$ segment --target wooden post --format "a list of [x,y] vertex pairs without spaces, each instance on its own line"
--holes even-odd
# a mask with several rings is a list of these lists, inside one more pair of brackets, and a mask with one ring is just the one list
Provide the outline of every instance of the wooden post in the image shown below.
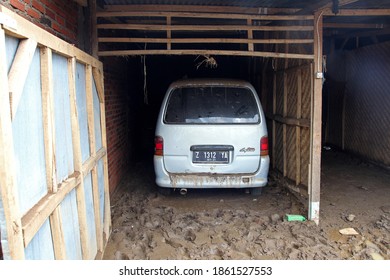
[[321,181],[321,132],[322,128],[321,124],[322,110],[322,84],[323,80],[322,64],[323,22],[322,12],[316,12],[314,16],[314,61],[313,82],[313,89],[311,101],[311,129],[310,133],[311,139],[310,164],[309,197],[309,214],[308,212],[309,219],[315,221],[316,224],[319,224],[320,185]]
[[[171,40],[172,32],[169,28],[167,31],[167,40],[168,38],[167,46],[167,50],[171,50]],[[171,16],[167,16],[166,19],[167,26],[171,26]]]
[[[296,126],[295,131],[296,129],[296,173],[295,182],[297,186],[301,183],[301,128],[300,126]],[[298,78],[297,82],[298,86],[297,91],[297,116],[296,114],[297,119],[301,119],[302,115],[302,68],[298,68]]]
[[[45,159],[46,165],[46,177],[48,193],[57,193],[58,189],[57,184],[55,154],[55,127],[54,108],[53,85],[52,58],[52,52],[50,48],[42,47],[40,52],[41,54],[41,75],[42,97],[43,118],[44,130]],[[57,206],[50,216],[50,222],[52,234],[55,258],[58,259],[66,259],[65,244],[64,236],[62,228],[62,224],[60,206]]]
[[13,139],[11,117],[8,83],[8,79],[7,75],[8,71],[6,63],[5,35],[4,30],[0,27],[0,151],[0,186],[1,196],[7,228],[6,229],[6,238],[8,242],[8,248],[3,248],[4,252],[8,252],[11,259],[24,259],[25,257],[22,231],[21,216],[19,212],[19,205],[16,184],[16,177],[14,153]]
[[81,180],[79,185],[76,189],[77,205],[78,211],[78,215],[80,230],[80,234],[82,254],[83,259],[89,259],[89,241],[87,220],[85,195],[84,186],[84,178],[82,160],[81,146],[80,141],[80,132],[77,109],[76,96],[75,72],[76,62],[76,58],[69,58],[68,62],[69,88],[70,94],[71,120],[72,132],[73,154],[74,164],[75,173],[81,174]]
[[90,8],[91,34],[91,42],[90,40],[92,55],[93,57],[98,58],[98,42],[97,23],[97,19],[96,15],[97,11],[97,7],[96,0],[90,0],[89,3]]
[[[247,32],[249,42],[250,41],[253,39],[253,30],[251,29],[250,28]],[[248,43],[248,51],[254,51],[254,44],[252,43]],[[252,21],[251,19],[247,19],[247,24],[248,26],[252,26]]]
[[[87,108],[88,122],[89,140],[91,156],[92,158],[96,158],[95,124],[94,115],[93,84],[93,79],[92,68],[90,65],[86,65],[86,86]],[[98,182],[97,165],[96,165],[91,169],[92,185],[94,215],[96,231],[97,247],[98,253],[103,253],[103,246],[102,229],[100,215],[99,190]]]

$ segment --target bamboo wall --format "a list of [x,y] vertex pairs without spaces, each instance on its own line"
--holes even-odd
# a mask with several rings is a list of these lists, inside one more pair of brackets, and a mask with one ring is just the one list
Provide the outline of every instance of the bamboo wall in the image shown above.
[[5,259],[93,259],[101,257],[111,229],[107,163],[103,75],[103,67],[99,61],[36,26],[0,5],[0,12],[7,18],[7,22],[0,28],[0,94],[0,217],[1,243]]

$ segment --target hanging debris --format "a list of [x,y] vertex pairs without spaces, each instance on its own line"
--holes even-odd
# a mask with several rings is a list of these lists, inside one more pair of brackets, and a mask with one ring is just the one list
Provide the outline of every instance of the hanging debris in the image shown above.
[[[218,66],[218,65],[215,59],[212,57],[208,55],[202,55],[203,59],[204,58],[201,62],[197,64],[197,69],[203,64],[205,64],[206,67],[215,68]],[[200,56],[199,54],[195,60],[196,61]]]

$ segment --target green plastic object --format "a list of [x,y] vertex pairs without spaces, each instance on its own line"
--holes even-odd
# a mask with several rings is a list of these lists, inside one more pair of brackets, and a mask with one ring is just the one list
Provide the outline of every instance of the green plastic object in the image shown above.
[[306,221],[306,218],[304,216],[300,215],[296,215],[286,214],[286,220],[289,221]]

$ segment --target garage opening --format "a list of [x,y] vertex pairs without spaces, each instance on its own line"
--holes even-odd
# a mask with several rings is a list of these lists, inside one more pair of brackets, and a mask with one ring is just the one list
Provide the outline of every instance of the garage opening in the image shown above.
[[[104,241],[110,236],[109,208],[114,215],[113,230],[105,258],[175,259],[182,258],[200,259],[205,258],[229,259],[270,257],[276,259],[389,258],[388,231],[390,227],[388,186],[390,182],[389,168],[390,164],[388,94],[389,82],[385,74],[389,72],[389,3],[382,1],[345,0],[341,1],[271,1],[194,1],[193,5],[168,1],[77,1],[88,7],[92,22],[92,52],[104,65],[104,94],[99,107],[105,116],[107,150],[94,151],[87,167],[83,167],[80,174],[98,169],[95,165],[103,156],[107,160],[104,164],[105,193],[113,195],[114,205],[105,204]],[[154,149],[154,130],[162,99],[169,84],[175,80],[198,77],[243,79],[252,83],[259,94],[267,118],[272,166],[270,185],[263,199],[242,197],[230,190],[223,193],[199,192],[196,197],[176,195],[162,198],[155,191],[152,161]],[[306,222],[302,225],[289,223],[283,212],[288,211],[319,224],[320,216],[326,226],[320,228]],[[361,224],[357,237],[344,236],[338,229]],[[87,69],[89,77],[98,74],[99,63],[92,60],[96,65]],[[76,56],[64,47],[68,63]],[[102,93],[103,83],[99,78],[97,87]],[[93,114],[88,113],[88,122],[93,123]],[[0,141],[7,138],[0,130]],[[334,215],[339,215],[339,222],[333,222]],[[99,255],[103,250],[103,243],[99,243]],[[6,97],[2,106],[9,108]],[[2,78],[7,76],[3,66]],[[23,241],[20,233],[17,241]],[[94,131],[90,123],[87,128]]]

